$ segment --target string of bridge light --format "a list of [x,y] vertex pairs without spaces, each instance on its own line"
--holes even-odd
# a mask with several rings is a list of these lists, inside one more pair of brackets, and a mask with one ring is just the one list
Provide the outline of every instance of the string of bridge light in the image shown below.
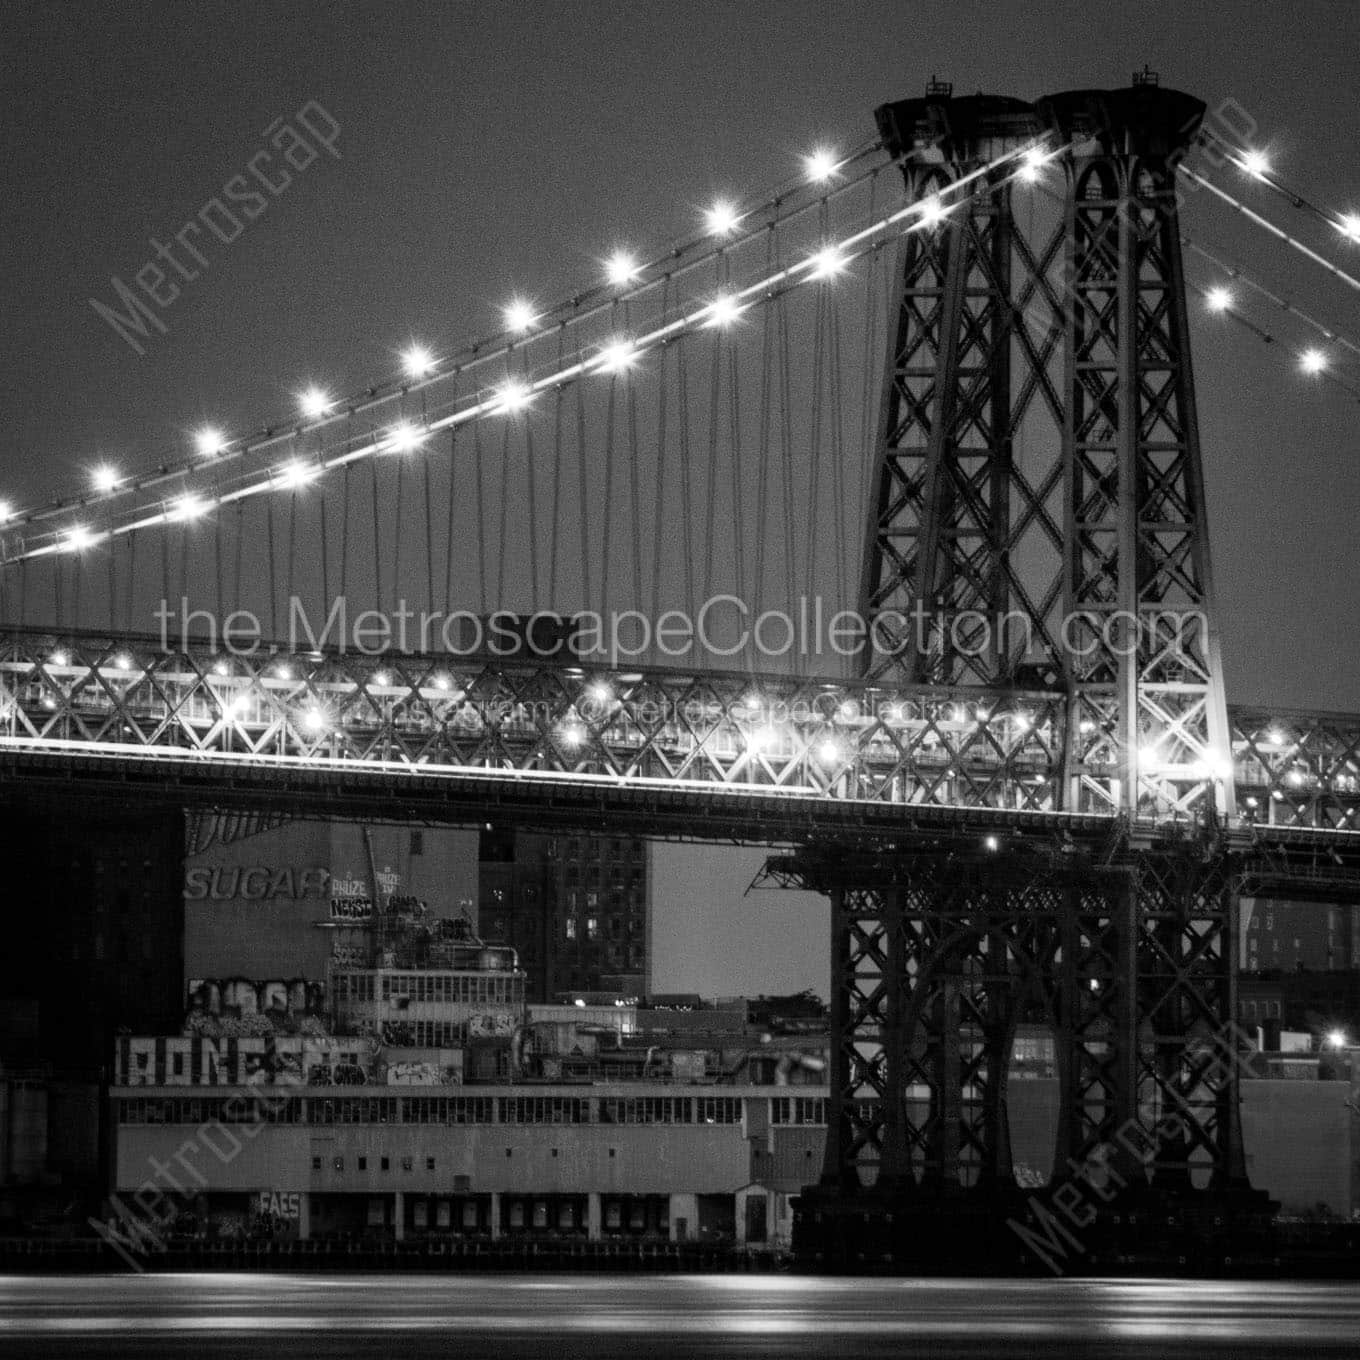
[[[1254,277],[1239,265],[1217,254],[1182,232],[1182,241],[1186,248],[1225,274],[1229,279],[1238,281],[1289,315],[1299,320],[1331,344],[1341,346],[1360,358],[1360,345],[1338,330],[1317,319],[1297,304]],[[1234,294],[1226,285],[1214,285],[1206,289],[1205,301],[1211,310],[1224,312],[1231,311],[1235,304]],[[1320,351],[1312,350],[1303,352],[1299,361],[1306,371],[1319,371],[1327,366],[1326,356]]]
[[1264,152],[1254,149],[1235,147],[1215,131],[1205,128],[1202,134],[1202,140],[1213,145],[1233,164],[1253,179],[1263,184],[1294,207],[1337,231],[1352,243],[1360,243],[1360,213],[1344,212],[1316,204],[1278,175]]
[[[581,325],[618,304],[633,301],[681,275],[699,269],[724,253],[737,250],[776,225],[783,225],[854,190],[886,168],[881,161],[850,175],[847,169],[872,158],[882,144],[872,140],[843,156],[821,147],[803,158],[803,174],[776,187],[747,207],[721,198],[703,213],[703,232],[672,244],[664,251],[641,263],[630,251],[618,249],[604,262],[603,282],[553,307],[539,309],[528,299],[516,295],[501,309],[504,328],[439,360],[425,345],[413,344],[401,355],[401,375],[370,385],[355,396],[334,399],[320,386],[311,385],[297,395],[300,422],[284,419],[244,437],[230,438],[213,424],[193,433],[194,457],[163,463],[141,474],[125,475],[106,463],[91,471],[92,493],[56,499],[44,506],[22,511],[0,501],[0,525],[32,524],[108,501],[111,496],[148,490],[265,451],[327,425],[447,380],[456,380],[470,370],[509,357],[515,349],[558,329]],[[813,185],[822,192],[787,208],[787,200]]]
[[[1025,183],[1037,182],[1045,164],[1063,152],[1034,144],[1009,150],[941,187],[934,196],[914,201],[823,247],[812,255],[718,297],[640,335],[613,339],[590,357],[558,367],[532,380],[510,378],[488,396],[440,418],[417,424],[404,420],[354,449],[308,462],[297,457],[234,489],[207,496],[188,493],[132,521],[95,530],[85,525],[71,526],[59,540],[6,555],[6,564],[77,551],[142,529],[197,520],[212,509],[276,490],[301,488],[330,470],[381,454],[413,452],[432,435],[490,415],[511,414],[525,409],[538,394],[596,373],[618,374],[632,367],[644,353],[705,327],[729,325],[756,301],[769,301],[795,286],[812,281],[830,281],[885,236],[937,228],[956,205],[942,199],[976,183],[1009,162],[1019,162],[1012,174],[987,183],[991,193],[1013,178]],[[826,182],[843,163],[824,151],[808,158],[807,175],[814,182]],[[334,405],[322,390],[311,387],[299,397],[303,412],[323,419]],[[615,256],[610,264],[611,278],[637,277],[642,269],[631,257]],[[709,211],[713,228],[740,220],[728,204],[719,204]],[[406,353],[408,371],[429,363],[428,352],[417,346]],[[115,470],[100,470],[111,492],[118,488]],[[204,431],[205,444],[216,431]]]
[[[1205,285],[1187,278],[1186,287],[1202,299],[1209,311],[1227,316],[1253,334],[1266,345],[1277,345],[1277,336],[1239,310],[1230,291],[1222,285]],[[1299,358],[1299,366],[1305,374],[1330,382],[1344,391],[1356,402],[1360,404],[1360,389],[1329,368],[1327,356],[1317,348],[1304,349]],[[1296,309],[1290,308],[1297,315],[1302,315]]]
[[1360,281],[1294,236],[1252,209],[1236,197],[1182,163],[1177,167],[1179,174],[1207,190],[1255,225],[1260,227],[1352,289],[1360,292]]

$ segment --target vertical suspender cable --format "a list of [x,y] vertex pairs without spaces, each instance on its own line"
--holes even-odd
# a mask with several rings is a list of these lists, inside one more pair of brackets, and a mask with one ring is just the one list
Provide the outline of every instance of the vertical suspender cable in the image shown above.
[[822,411],[822,393],[824,362],[824,335],[828,285],[820,281],[816,286],[814,325],[812,393],[809,427],[811,432],[810,453],[808,515],[814,530],[808,534],[806,579],[809,590],[819,592],[816,578],[818,534],[815,527],[820,523],[820,451]]
[[455,607],[455,584],[454,547],[456,539],[456,517],[457,431],[455,426],[449,429],[447,542],[446,549],[446,586],[445,609],[451,613]]
[[169,551],[169,534],[163,531],[159,536],[160,541],[162,600],[168,608],[171,597]]
[[[585,407],[585,384],[578,381],[574,386],[576,401],[577,448],[580,510],[580,550],[583,579],[583,609],[589,610],[594,607],[595,601],[592,592],[592,577],[590,565],[591,540],[589,530],[589,479],[587,461],[587,427]],[[584,362],[578,331],[577,363]]]
[[791,394],[790,347],[787,308],[783,294],[772,304],[777,310],[777,332],[779,340],[779,397],[778,404],[783,477],[782,495],[784,566],[784,580],[791,585],[796,580],[793,515],[794,481],[794,457],[790,406]]
[[480,418],[474,418],[472,422],[473,428],[476,500],[479,597],[479,610],[484,615],[488,613],[488,591],[486,549],[486,514],[482,439]]
[[[639,453],[637,410],[637,385],[630,381],[626,389],[626,419],[628,432],[630,509],[628,532],[631,544],[633,579],[633,597],[628,607],[640,610],[643,600],[642,556]],[[626,332],[631,326],[626,302],[624,312]]]
[[402,452],[396,455],[396,494],[394,512],[394,553],[393,600],[394,608],[399,607],[403,592],[402,567],[402,550],[404,533],[406,454]]
[[383,605],[381,558],[380,504],[377,459],[370,459],[371,479],[371,499],[374,570],[375,609],[381,613]]
[[614,432],[619,376],[611,373],[607,400],[604,448],[604,468],[605,476],[603,509],[602,560],[600,584],[600,612],[604,613],[610,606],[609,583],[610,556],[613,545],[612,532],[614,454]]
[[224,603],[225,588],[224,579],[223,544],[223,515],[220,507],[214,517],[214,575],[216,587],[217,628],[221,630],[226,614]]
[[[560,383],[554,388],[554,436],[552,461],[552,506],[550,536],[548,609],[560,610],[558,591],[558,559],[560,542],[561,486],[564,475],[562,453],[562,434],[564,389]],[[559,327],[557,364],[559,371],[563,366],[562,344],[563,330]]]
[[[723,335],[722,328],[713,328],[713,357],[710,382],[708,457],[706,470],[704,564],[704,600],[712,598],[714,591],[714,569],[716,525],[717,472],[721,402]],[[721,289],[721,271],[723,258],[721,254],[717,258],[717,284]]]
[[690,455],[687,368],[688,345],[683,341],[677,345],[678,415],[681,470],[681,495],[682,501],[681,532],[684,554],[684,580],[685,588],[684,607],[691,618],[697,612],[695,593],[696,584],[693,545],[692,469]]
[[523,417],[523,432],[526,467],[528,503],[528,534],[531,584],[530,591],[530,613],[536,613],[541,605],[541,594],[537,502],[537,480],[530,417],[527,410]]
[[435,583],[435,554],[433,532],[433,502],[430,460],[428,454],[423,461],[423,486],[425,506],[426,552],[427,576],[427,603],[426,608],[432,612],[436,610]]
[[126,614],[125,631],[131,632],[136,580],[135,571],[137,534],[134,529],[127,534],[128,561],[128,587],[124,604]]
[[734,341],[728,345],[728,373],[729,456],[731,465],[732,516],[734,547],[735,593],[744,600],[748,599],[745,577],[745,541],[744,485],[741,452],[739,390],[739,373],[737,347]]
[[[753,603],[758,610],[762,607],[765,576],[765,547],[768,507],[771,409],[773,371],[773,301],[769,300],[762,309],[762,340],[757,443],[757,521],[754,539],[755,562]],[[773,225],[766,238],[766,257],[765,270],[767,277],[773,273]]]
[[321,568],[322,584],[321,607],[323,617],[329,617],[331,601],[330,590],[327,496],[327,487],[321,486],[319,497],[319,514],[321,541]]
[[243,501],[238,503],[236,531],[233,593],[235,597],[235,608],[241,608],[243,603],[241,597],[242,559],[243,550],[245,505]]
[[501,464],[497,576],[497,595],[494,605],[487,612],[503,608],[507,598],[506,587],[509,489],[510,485],[511,421],[507,418],[504,422],[501,457]]
[[828,296],[828,310],[830,325],[829,348],[829,449],[831,458],[833,495],[836,602],[837,610],[851,606],[846,594],[846,478],[843,458],[841,373],[840,368],[840,309],[835,296]]
[[277,600],[274,523],[274,497],[271,490],[266,496],[266,522],[269,571],[269,595],[270,637],[271,641],[277,641]]
[[[866,515],[871,487],[870,481],[879,453],[870,443],[877,438],[877,424],[874,416],[877,385],[883,375],[876,375],[876,357],[887,348],[887,338],[879,345],[876,335],[879,289],[878,275],[880,262],[885,259],[892,261],[892,252],[884,252],[881,245],[876,245],[867,256],[865,311],[864,315],[863,383],[860,407],[860,436],[857,447],[862,451],[857,463],[857,474],[854,491],[856,516]],[[869,217],[874,221],[877,208],[878,172],[876,168],[870,180]],[[857,518],[852,523],[864,522]]]
[[343,470],[342,493],[339,592],[341,597],[347,599],[348,593],[348,546],[351,487],[351,464],[346,464]]
[[[660,591],[666,476],[667,394],[666,376],[668,357],[667,347],[663,347],[658,356],[658,405],[656,471],[652,555],[652,581],[651,614],[653,625],[660,616]],[[669,294],[671,280],[669,273],[663,283],[661,308],[663,320],[669,317]]]
[[295,487],[290,494],[288,529],[287,590],[285,601],[291,619],[291,601],[297,593],[295,574],[296,538],[296,523],[299,492]]

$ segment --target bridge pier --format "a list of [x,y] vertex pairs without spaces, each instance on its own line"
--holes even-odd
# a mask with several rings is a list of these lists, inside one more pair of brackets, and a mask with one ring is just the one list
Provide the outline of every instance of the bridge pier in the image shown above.
[[[1210,841],[1177,838],[1136,846],[1125,840],[1082,846],[1060,831],[1026,836],[982,831],[924,837],[911,850],[882,853],[822,846],[771,864],[777,876],[830,897],[832,940],[831,1061],[827,1140],[820,1182],[805,1189],[796,1206],[794,1250],[824,1265],[1010,1269],[1043,1258],[1042,1246],[1055,1237],[1070,1268],[1130,1252],[1167,1237],[1234,1238],[1269,1219],[1270,1202],[1247,1185],[1238,1115],[1235,986],[1236,865],[1231,851]],[[1017,1024],[1046,1025],[1053,1033],[1059,1101],[1051,1163],[1021,1184],[1013,1162],[1008,1113],[1008,1083]]]

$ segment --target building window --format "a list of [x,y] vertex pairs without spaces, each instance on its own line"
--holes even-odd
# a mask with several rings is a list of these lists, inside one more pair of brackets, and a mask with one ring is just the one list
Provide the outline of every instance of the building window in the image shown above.
[[412,856],[419,856],[423,855],[423,831],[419,829],[413,829],[410,833],[409,851]]
[[322,1158],[318,1155],[312,1156],[312,1169],[315,1171],[320,1171],[322,1167]]
[[390,1171],[390,1158],[386,1156],[382,1156],[380,1163],[380,1169],[384,1172]]
[[425,1165],[427,1171],[435,1171],[435,1158],[431,1156],[426,1158]]
[[338,1156],[333,1159],[333,1169],[337,1172],[343,1172],[344,1168],[344,1161],[343,1157]]
[[408,1173],[413,1170],[413,1158],[410,1156],[404,1156],[402,1159],[402,1171]]
[[586,931],[587,939],[593,941],[598,939],[599,935],[599,923],[597,917],[592,916],[587,918],[586,923]]
[[360,1156],[357,1160],[357,1167],[359,1171],[367,1171],[367,1158],[364,1156]]

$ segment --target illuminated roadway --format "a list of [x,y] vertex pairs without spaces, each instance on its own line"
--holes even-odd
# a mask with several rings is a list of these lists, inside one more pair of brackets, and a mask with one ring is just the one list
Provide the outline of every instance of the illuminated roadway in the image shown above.
[[706,1276],[494,1275],[390,1276],[184,1274],[65,1277],[0,1277],[0,1355],[259,1356],[263,1354],[539,1357],[681,1356],[1040,1355],[1154,1356],[1355,1354],[1360,1342],[1360,1290],[1354,1284],[1071,1280],[963,1280],[833,1279],[788,1275]]

